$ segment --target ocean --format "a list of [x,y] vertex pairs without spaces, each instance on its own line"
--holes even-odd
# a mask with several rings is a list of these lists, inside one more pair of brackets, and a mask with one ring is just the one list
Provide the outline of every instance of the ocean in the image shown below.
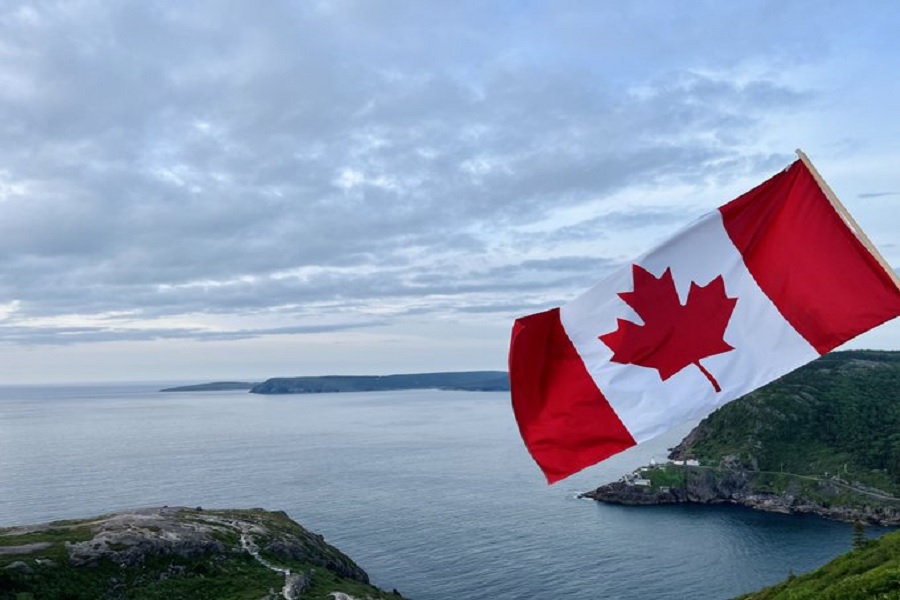
[[[807,572],[851,548],[852,527],[848,524],[726,507],[616,507],[576,498],[577,494],[617,478],[653,458],[660,460],[685,431],[631,450],[553,486],[547,486],[518,437],[507,394],[429,390],[394,392],[268,396],[237,392],[158,393],[168,383],[61,386],[0,386],[0,526],[82,517],[138,507],[169,505],[282,510],[350,555],[383,589],[395,588],[413,600],[481,599],[723,599],[781,581],[790,573]],[[886,531],[869,527],[870,537]]]

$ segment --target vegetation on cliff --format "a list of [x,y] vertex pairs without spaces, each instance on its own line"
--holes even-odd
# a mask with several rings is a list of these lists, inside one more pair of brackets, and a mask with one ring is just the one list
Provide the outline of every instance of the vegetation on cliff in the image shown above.
[[629,505],[649,505],[686,503],[701,504],[734,504],[765,511],[789,514],[812,514],[836,520],[855,521],[884,525],[900,525],[900,499],[881,494],[834,480],[776,472],[766,472],[732,468],[666,464],[644,467],[619,481],[604,485],[581,495],[601,502]]
[[837,558],[819,569],[799,576],[791,576],[783,583],[754,593],[741,596],[739,600],[863,600],[900,597],[900,531],[875,539],[856,544],[858,548]]
[[768,511],[818,515],[835,519],[894,525],[900,524],[900,365],[900,352],[853,351],[829,354],[732,403],[726,405],[702,421],[669,455],[677,463],[646,467],[620,481],[599,487],[583,496],[605,502],[636,505],[677,503],[736,504]]
[[705,465],[736,464],[753,471],[787,473],[848,482],[857,487],[868,486],[896,495],[900,494],[900,353],[880,351],[849,351],[831,353],[734,402],[724,406],[700,423],[673,451],[671,458],[697,458]]
[[155,508],[74,521],[60,521],[47,524],[0,529],[0,600],[164,600],[253,600],[283,598],[299,599],[330,598],[335,591],[360,599],[399,598],[398,594],[384,592],[370,585],[367,574],[347,556],[282,513],[260,510],[210,510],[179,508]]

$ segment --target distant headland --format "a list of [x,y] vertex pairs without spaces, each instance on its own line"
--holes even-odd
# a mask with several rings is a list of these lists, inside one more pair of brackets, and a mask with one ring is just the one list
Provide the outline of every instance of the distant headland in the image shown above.
[[215,382],[167,388],[160,390],[162,392],[186,392],[244,390],[257,394],[298,394],[409,390],[418,389],[436,389],[456,391],[510,391],[508,373],[504,371],[467,371],[465,372],[449,372],[402,374],[379,376],[311,376],[270,378],[260,383],[236,382]]
[[247,382],[237,382],[225,381],[223,382],[214,382],[165,388],[160,390],[160,392],[185,392],[210,391],[250,390],[257,383]]
[[833,519],[891,526],[900,524],[900,352],[856,350],[830,353],[735,402],[727,404],[701,422],[670,454],[668,463],[650,465],[582,495],[602,502],[631,505],[687,503],[702,504],[735,504],[766,511],[794,514],[813,514]]

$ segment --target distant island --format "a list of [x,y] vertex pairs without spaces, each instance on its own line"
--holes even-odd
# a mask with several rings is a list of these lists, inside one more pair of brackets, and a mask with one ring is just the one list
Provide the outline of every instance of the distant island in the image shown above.
[[833,352],[722,408],[703,420],[669,455],[669,463],[648,465],[616,481],[581,495],[603,502],[633,505],[686,503],[705,504],[735,504],[761,510],[794,514],[813,514],[833,519],[900,526],[900,352],[870,351]]
[[179,386],[161,389],[160,392],[185,392],[210,391],[251,390],[256,383],[246,382],[212,382],[210,383],[197,384],[191,385]]
[[282,512],[271,512],[260,509],[238,510],[212,510],[160,507],[105,515],[100,517],[0,529],[0,599],[31,600],[122,600],[189,599],[196,600],[291,599],[396,600],[402,596],[373,587],[366,572],[322,537],[305,529]]
[[300,394],[407,390],[420,389],[435,389],[461,391],[510,391],[508,375],[505,371],[469,371],[386,375],[382,376],[312,376],[271,378],[261,383],[219,382],[168,388],[159,391],[168,392],[216,391],[245,389],[254,394]]

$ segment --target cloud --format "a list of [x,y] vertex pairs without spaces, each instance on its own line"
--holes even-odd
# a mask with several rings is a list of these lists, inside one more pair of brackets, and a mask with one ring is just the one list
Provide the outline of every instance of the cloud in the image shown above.
[[[385,319],[513,312],[569,297],[622,261],[621,232],[676,227],[702,211],[694,199],[675,196],[650,206],[622,201],[652,189],[704,190],[771,174],[790,159],[761,143],[767,122],[802,111],[818,101],[818,89],[794,84],[784,73],[807,66],[829,45],[818,25],[830,15],[809,17],[800,3],[778,8],[785,18],[774,21],[762,8],[708,5],[703,28],[678,10],[572,3],[449,4],[340,2],[192,3],[6,3],[0,17],[0,303],[16,302],[0,338],[10,344],[119,339],[239,337],[315,331],[315,319],[332,318],[328,331],[386,323]],[[119,312],[144,325],[125,330],[99,322],[72,328],[47,323]],[[165,328],[163,322],[229,315],[226,332],[200,327]],[[787,26],[799,14],[810,22]]]
[[205,329],[199,327],[187,328],[145,328],[106,326],[49,326],[45,325],[38,327],[0,325],[0,336],[7,343],[11,342],[31,346],[51,345],[55,346],[97,342],[122,341],[171,340],[189,339],[200,341],[216,341],[249,339],[268,336],[300,335],[330,333],[384,326],[386,321],[372,321],[351,323],[304,325],[251,329],[235,329],[220,331]]

